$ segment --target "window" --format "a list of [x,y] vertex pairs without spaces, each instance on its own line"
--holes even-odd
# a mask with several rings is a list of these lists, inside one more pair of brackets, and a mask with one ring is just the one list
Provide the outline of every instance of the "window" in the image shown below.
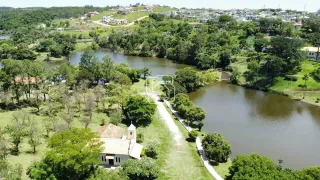
[[103,162],[103,155],[101,158]]
[[119,156],[118,162],[120,163],[120,158]]
[[118,162],[118,157],[116,157],[116,162]]
[[130,135],[132,135],[132,132],[130,132]]

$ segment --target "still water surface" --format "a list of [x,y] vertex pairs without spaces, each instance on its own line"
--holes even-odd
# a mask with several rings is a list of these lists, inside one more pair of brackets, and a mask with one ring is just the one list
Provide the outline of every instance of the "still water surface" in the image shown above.
[[[239,154],[249,154],[253,152],[268,156],[276,162],[279,158],[284,160],[284,166],[290,168],[298,169],[308,166],[313,166],[320,165],[320,107],[315,106],[296,101],[283,96],[247,89],[229,84],[225,83],[218,83],[189,94],[192,101],[196,104],[204,108],[207,114],[204,123],[203,129],[207,132],[216,132],[220,133],[230,142],[232,147],[232,158]],[[177,64],[165,59],[127,56],[119,54],[103,51],[98,51],[97,55],[100,60],[106,54],[110,55],[116,64],[123,62],[127,62],[131,67],[140,68],[147,67],[152,70],[153,75],[173,74],[178,69],[188,67],[187,65]],[[72,54],[70,61],[73,65],[78,65],[83,51],[79,51]]]

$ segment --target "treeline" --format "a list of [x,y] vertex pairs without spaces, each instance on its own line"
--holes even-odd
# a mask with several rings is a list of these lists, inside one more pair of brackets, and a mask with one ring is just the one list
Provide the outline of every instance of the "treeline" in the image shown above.
[[58,18],[65,19],[72,18],[72,17],[76,18],[85,14],[91,11],[95,11],[100,12],[110,9],[112,7],[96,7],[88,5],[83,7],[62,7],[40,8],[3,8],[0,11],[0,30],[12,30],[18,28],[22,26],[35,25],[42,23],[49,25],[53,19],[60,19]]

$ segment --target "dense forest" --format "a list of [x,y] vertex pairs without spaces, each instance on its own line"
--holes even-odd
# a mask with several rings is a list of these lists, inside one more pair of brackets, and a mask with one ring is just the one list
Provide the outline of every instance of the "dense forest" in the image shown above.
[[93,11],[101,12],[109,9],[112,7],[96,7],[87,5],[83,7],[61,7],[39,8],[38,7],[32,8],[18,8],[0,7],[0,30],[10,30],[15,29],[21,27],[32,25],[36,25],[39,23],[44,23],[49,25],[53,19],[63,19],[76,18],[82,16],[87,13]]

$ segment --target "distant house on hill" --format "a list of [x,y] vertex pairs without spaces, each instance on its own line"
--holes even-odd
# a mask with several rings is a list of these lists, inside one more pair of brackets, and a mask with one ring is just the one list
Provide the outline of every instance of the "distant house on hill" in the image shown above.
[[141,159],[140,156],[143,148],[144,147],[136,142],[136,128],[132,123],[128,128],[128,133],[125,137],[125,129],[119,127],[112,124],[107,125],[102,127],[99,131],[100,139],[103,143],[103,149],[99,156],[101,160],[100,165],[118,166],[122,165],[127,160],[132,158],[137,159]]
[[295,29],[301,29],[302,28],[302,24],[303,23],[300,22],[296,23],[293,25]]
[[195,28],[203,23],[197,22],[190,22],[189,24],[194,28]]
[[311,58],[316,59],[317,58],[317,54],[319,51],[318,47],[305,47],[301,49],[302,51],[306,52],[308,57]]

